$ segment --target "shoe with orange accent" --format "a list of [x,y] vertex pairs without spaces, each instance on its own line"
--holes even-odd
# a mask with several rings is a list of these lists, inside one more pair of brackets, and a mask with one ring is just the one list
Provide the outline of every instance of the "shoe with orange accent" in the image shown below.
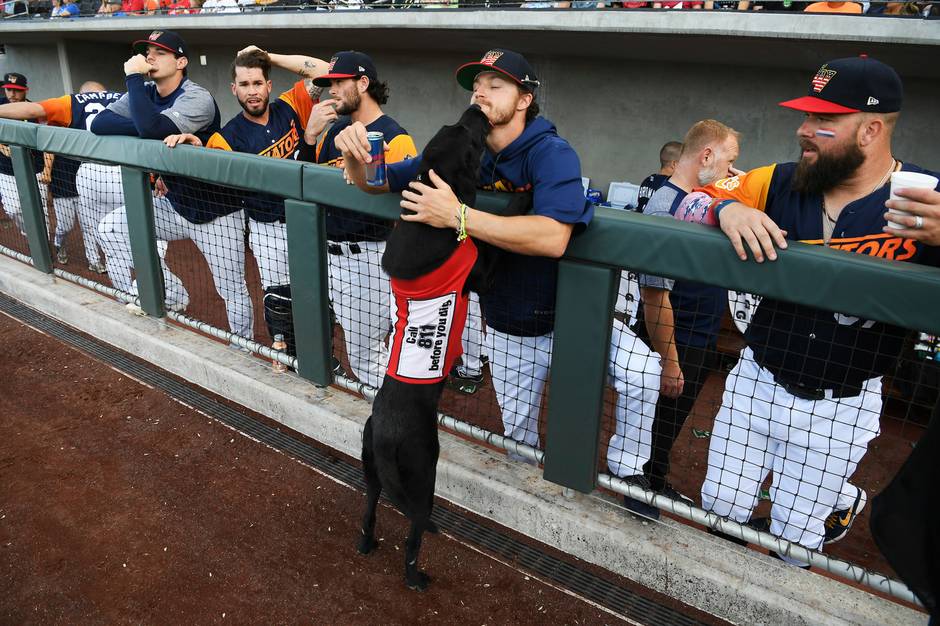
[[850,508],[833,511],[825,520],[825,535],[824,544],[830,544],[838,541],[845,537],[857,517],[864,508],[867,502],[867,493],[862,488],[858,488],[858,494],[854,502]]

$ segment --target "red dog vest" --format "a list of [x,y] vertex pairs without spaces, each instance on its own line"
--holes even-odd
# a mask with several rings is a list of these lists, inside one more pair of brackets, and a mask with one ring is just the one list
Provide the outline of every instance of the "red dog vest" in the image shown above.
[[461,337],[466,321],[468,298],[464,291],[464,285],[478,254],[476,247],[469,238],[461,242],[447,261],[438,268],[420,277],[410,280],[390,279],[393,292],[392,310],[395,323],[392,334],[390,356],[387,374],[402,382],[416,384],[429,384],[439,382],[447,376],[456,360],[462,353]]

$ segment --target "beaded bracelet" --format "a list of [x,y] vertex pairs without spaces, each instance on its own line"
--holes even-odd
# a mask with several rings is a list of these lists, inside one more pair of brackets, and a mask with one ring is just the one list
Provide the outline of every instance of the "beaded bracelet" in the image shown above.
[[457,217],[458,225],[456,230],[458,243],[464,241],[468,236],[466,228],[466,223],[467,211],[469,207],[466,204],[462,203],[458,207],[456,217]]

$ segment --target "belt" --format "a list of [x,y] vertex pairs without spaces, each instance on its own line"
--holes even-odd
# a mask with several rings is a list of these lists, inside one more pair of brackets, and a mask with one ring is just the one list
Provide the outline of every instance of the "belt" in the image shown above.
[[826,398],[827,391],[830,392],[833,399],[859,396],[862,392],[862,386],[848,384],[830,388],[813,388],[803,384],[784,381],[775,377],[775,380],[782,388],[795,397],[806,400],[822,400]]
[[351,243],[344,242],[340,243],[328,243],[328,253],[332,255],[342,256],[345,254],[344,247],[348,250],[348,254],[354,255],[356,254],[360,254],[362,251],[358,243],[353,242]]

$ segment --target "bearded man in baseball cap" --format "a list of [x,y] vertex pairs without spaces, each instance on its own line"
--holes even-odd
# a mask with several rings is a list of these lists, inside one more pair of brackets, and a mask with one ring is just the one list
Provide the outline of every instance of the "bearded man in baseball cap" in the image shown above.
[[[764,297],[746,333],[747,346],[727,379],[723,401],[711,433],[707,475],[702,488],[702,508],[741,523],[749,522],[759,487],[769,471],[768,458],[774,459],[770,533],[814,551],[843,537],[867,501],[867,492],[847,482],[878,432],[882,406],[881,379],[898,360],[907,330],[895,326]],[[779,104],[804,114],[796,133],[801,152],[800,162],[768,165],[703,188],[716,199],[711,209],[742,261],[748,248],[758,262],[776,259],[775,247],[786,248],[787,239],[898,261],[937,265],[940,227],[940,193],[935,189],[900,190],[901,200],[889,200],[892,173],[926,174],[925,170],[892,154],[892,137],[904,100],[902,80],[892,67],[865,55],[828,61],[809,77],[806,94]],[[885,206],[912,212],[908,217],[892,217],[902,228],[888,227]],[[803,561],[784,555],[784,561],[805,566]]]

